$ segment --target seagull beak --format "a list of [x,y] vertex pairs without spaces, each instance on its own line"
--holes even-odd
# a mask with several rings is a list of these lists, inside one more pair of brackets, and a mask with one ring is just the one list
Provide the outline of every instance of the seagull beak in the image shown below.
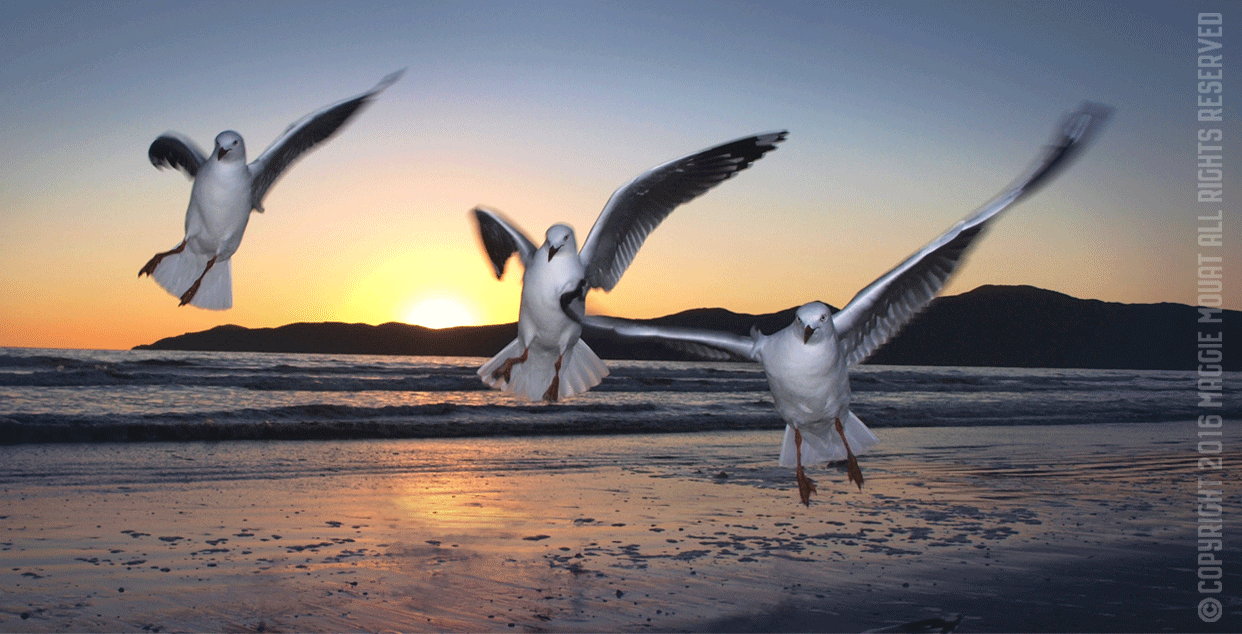
[[810,339],[814,333],[814,329],[810,326],[806,326],[804,332],[804,344],[808,343]]
[[226,148],[222,147],[218,150],[217,156],[217,160],[222,160],[225,155],[226,155],[228,151]]
[[548,253],[548,258],[549,262],[550,262],[559,249],[558,247],[550,245]]

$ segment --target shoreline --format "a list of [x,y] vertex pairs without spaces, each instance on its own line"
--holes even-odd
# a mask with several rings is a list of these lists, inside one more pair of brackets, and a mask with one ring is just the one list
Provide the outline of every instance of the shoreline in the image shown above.
[[[834,466],[810,469],[821,490],[808,509],[798,503],[790,471],[774,466],[777,432],[744,432],[647,436],[319,442],[259,442],[0,447],[5,510],[0,518],[0,548],[8,562],[0,578],[0,631],[860,631],[961,614],[960,631],[1227,631],[1239,622],[1237,598],[1214,627],[1201,624],[1194,615],[1193,546],[1175,517],[1193,514],[1192,498],[1177,491],[1176,481],[1193,481],[1194,466],[1167,437],[1180,434],[1154,426],[1120,439],[1115,425],[1076,427],[1072,450],[1053,457],[1040,450],[1062,430],[885,429],[885,448],[861,459],[867,483],[859,493]],[[44,477],[23,477],[23,470],[43,469]]]

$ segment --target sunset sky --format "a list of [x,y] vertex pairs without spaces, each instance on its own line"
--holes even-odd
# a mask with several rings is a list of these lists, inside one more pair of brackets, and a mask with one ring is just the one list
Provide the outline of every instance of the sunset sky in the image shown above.
[[[547,2],[396,2],[10,2],[4,5],[0,60],[0,347],[123,348],[224,324],[269,328],[296,321],[417,322],[416,306],[439,298],[466,311],[462,323],[502,323],[517,319],[521,266],[513,261],[503,282],[494,279],[468,213],[481,203],[510,216],[539,244],[549,224],[567,221],[583,239],[614,188],[654,165],[746,134],[788,129],[788,141],[748,170],[676,211],[652,234],[613,293],[592,292],[588,310],[642,319],[708,305],[760,314],[819,299],[837,305],[1003,188],[1033,160],[1061,115],[1088,98],[1118,109],[1096,145],[1061,178],[998,221],[946,292],[954,295],[984,284],[1028,284],[1086,298],[1129,303],[1195,302],[1194,101],[1196,12],[1229,9],[1224,2]],[[206,149],[222,129],[241,132],[253,159],[291,122],[322,106],[357,94],[401,67],[407,73],[335,138],[306,155],[272,188],[233,259],[234,308],[220,313],[183,306],[138,271],[152,255],[180,243],[191,182],[180,173],[151,167],[146,148],[161,132],[178,130]],[[1242,234],[1227,220],[1227,266],[1242,261]],[[1242,12],[1226,12],[1226,60],[1242,24]],[[1227,292],[1226,308],[1242,308],[1239,294]]]

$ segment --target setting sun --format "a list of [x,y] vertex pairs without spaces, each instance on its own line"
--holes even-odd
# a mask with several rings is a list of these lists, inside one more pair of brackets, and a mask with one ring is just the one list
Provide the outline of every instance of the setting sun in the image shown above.
[[473,315],[456,300],[443,297],[432,297],[417,302],[405,313],[404,318],[407,323],[435,329],[476,324]]

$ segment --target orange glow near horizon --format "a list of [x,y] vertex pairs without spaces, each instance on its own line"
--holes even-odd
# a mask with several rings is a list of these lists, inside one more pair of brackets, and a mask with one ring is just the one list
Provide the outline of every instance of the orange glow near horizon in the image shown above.
[[434,329],[462,326],[470,326],[479,325],[471,312],[463,306],[460,301],[449,297],[439,296],[434,296],[424,299],[416,300],[406,312],[403,319],[407,323]]
[[[759,315],[818,300],[838,305],[1000,191],[1038,155],[1059,117],[1085,99],[1113,105],[1116,118],[1068,171],[1010,211],[988,232],[943,294],[961,294],[984,284],[1028,285],[1104,302],[1195,304],[1198,294],[1185,264],[1196,256],[1197,213],[1182,213],[1196,186],[1177,150],[1198,128],[1184,110],[1182,40],[1166,25],[1185,17],[1175,3],[1141,3],[1118,23],[1111,4],[1058,1],[1050,3],[891,3],[719,4],[705,19],[698,4],[671,3],[658,12],[628,3],[591,3],[569,12],[558,3],[524,3],[521,11],[482,11],[470,3],[371,3],[356,12],[310,2],[289,13],[251,2],[221,13],[187,5],[20,3],[5,14],[15,34],[2,45],[4,83],[18,99],[0,100],[6,126],[0,162],[0,347],[123,349],[226,325],[257,329],[302,322],[513,323],[519,316],[522,264],[511,259],[502,280],[496,280],[469,212],[481,204],[507,215],[538,244],[553,223],[571,224],[581,246],[615,188],[658,164],[745,135],[782,129],[790,134],[778,150],[677,210],[651,232],[614,292],[591,291],[587,312],[646,319],[706,306]],[[224,312],[185,307],[138,271],[151,256],[180,243],[193,182],[180,172],[153,168],[146,151],[157,135],[174,130],[207,149],[221,130],[237,130],[254,160],[299,117],[360,93],[402,66],[407,72],[337,134],[297,160],[273,185],[232,260],[233,308]],[[215,32],[247,46],[186,47],[186,34]],[[468,318],[446,304],[424,316],[414,308],[438,296],[459,305]],[[1223,257],[1240,252],[1237,225],[1228,225]],[[1226,309],[1242,309],[1242,293],[1226,296]]]

